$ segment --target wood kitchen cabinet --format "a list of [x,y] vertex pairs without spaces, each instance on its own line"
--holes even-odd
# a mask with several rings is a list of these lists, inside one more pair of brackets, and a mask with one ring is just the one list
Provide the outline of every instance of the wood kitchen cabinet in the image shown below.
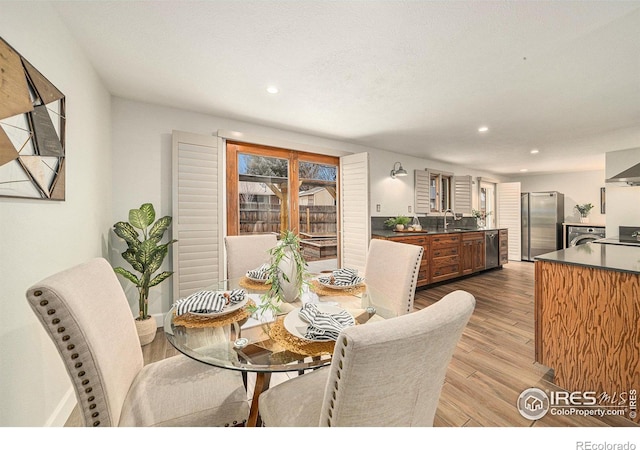
[[462,275],[467,275],[485,269],[485,232],[471,232],[462,234],[462,244],[461,267]]
[[[444,233],[416,235],[409,235],[405,233],[382,232],[378,234],[374,231],[372,237],[376,239],[386,239],[398,242],[422,246],[424,250],[418,276],[417,287],[425,286],[430,284],[448,280],[478,272],[486,269],[485,231],[467,231],[451,233]],[[499,233],[500,257],[499,262],[500,266],[508,262],[507,243],[507,229],[502,229]]]
[[436,235],[431,237],[431,256],[430,267],[431,281],[436,282],[443,281],[461,275],[461,260],[460,256],[461,250],[460,246],[461,242],[461,233],[449,234]]
[[499,232],[499,264],[502,265],[508,263],[508,229],[501,229]]

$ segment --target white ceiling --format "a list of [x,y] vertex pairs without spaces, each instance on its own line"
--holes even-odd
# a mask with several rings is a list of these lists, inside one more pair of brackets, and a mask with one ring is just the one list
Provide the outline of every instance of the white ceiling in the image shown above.
[[[503,174],[519,174],[524,167],[531,173],[603,169],[605,152],[640,147],[640,2],[636,1],[497,1],[269,1],[55,1],[55,7],[114,95],[346,141]],[[275,95],[266,92],[267,85],[276,85],[281,91]],[[490,127],[486,134],[477,133],[481,125]],[[540,154],[529,154],[536,147]]]

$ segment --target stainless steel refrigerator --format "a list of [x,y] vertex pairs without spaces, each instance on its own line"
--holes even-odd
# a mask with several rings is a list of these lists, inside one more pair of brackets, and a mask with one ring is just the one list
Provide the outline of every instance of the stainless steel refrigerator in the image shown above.
[[522,252],[522,261],[533,261],[536,256],[562,249],[562,224],[564,217],[564,194],[555,191],[549,192],[521,193],[521,200]]

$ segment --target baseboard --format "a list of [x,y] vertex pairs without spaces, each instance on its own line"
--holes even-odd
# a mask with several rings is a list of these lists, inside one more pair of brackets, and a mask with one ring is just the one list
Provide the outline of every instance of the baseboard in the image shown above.
[[54,411],[45,424],[46,427],[64,427],[77,403],[74,390],[70,388],[63,397]]
[[160,313],[158,314],[152,314],[152,316],[156,321],[157,327],[159,328],[161,328],[165,325],[163,323],[165,314]]

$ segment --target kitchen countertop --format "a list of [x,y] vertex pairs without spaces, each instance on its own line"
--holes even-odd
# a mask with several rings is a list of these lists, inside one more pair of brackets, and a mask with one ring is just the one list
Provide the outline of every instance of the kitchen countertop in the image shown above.
[[504,229],[504,228],[469,229],[465,228],[458,228],[452,227],[446,231],[442,229],[428,229],[417,232],[399,232],[388,229],[384,230],[376,229],[371,231],[372,236],[378,236],[386,238],[393,237],[422,236],[427,235],[444,234],[457,233],[476,232],[480,232]]
[[640,247],[601,244],[590,242],[585,244],[537,256],[535,260],[554,262],[572,265],[639,274],[640,274]]

